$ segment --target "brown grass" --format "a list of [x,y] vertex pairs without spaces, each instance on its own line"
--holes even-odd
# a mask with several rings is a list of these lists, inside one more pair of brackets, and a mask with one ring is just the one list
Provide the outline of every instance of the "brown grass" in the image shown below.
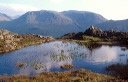
[[60,68],[67,69],[73,68],[75,66],[71,64],[64,64],[66,65],[61,65]]
[[17,62],[16,66],[19,68],[21,68],[25,65],[21,62]]
[[110,76],[104,75],[96,73],[94,73],[85,69],[81,69],[79,70],[72,71],[60,72],[44,72],[39,75],[35,75],[30,77],[18,75],[10,76],[11,77],[7,76],[1,76],[0,78],[0,82],[101,82],[106,81],[104,82],[112,80],[111,81],[117,80],[115,79],[117,78]]

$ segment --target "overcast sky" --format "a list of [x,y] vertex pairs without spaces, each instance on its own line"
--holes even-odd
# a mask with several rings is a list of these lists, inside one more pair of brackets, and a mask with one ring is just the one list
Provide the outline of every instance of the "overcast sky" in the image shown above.
[[72,10],[89,11],[94,12],[100,14],[106,18],[109,19],[117,20],[128,19],[128,0],[0,0],[0,12],[3,13],[7,14],[8,15],[13,16],[17,15],[22,14],[28,11],[45,10],[64,11],[67,10]]

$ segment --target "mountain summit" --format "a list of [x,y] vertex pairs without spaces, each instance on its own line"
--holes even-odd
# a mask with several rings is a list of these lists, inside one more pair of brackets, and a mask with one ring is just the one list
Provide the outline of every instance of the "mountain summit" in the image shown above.
[[80,27],[84,30],[86,30],[89,26],[101,23],[107,21],[107,19],[102,16],[98,14],[86,11],[82,11],[70,10],[71,11],[67,11],[61,12],[62,14],[72,19],[72,21],[73,19],[75,23],[76,22],[79,26]]
[[68,24],[73,24],[73,20],[72,19],[65,16],[58,12],[54,11],[51,11],[44,10],[40,11],[36,11],[28,12],[27,13],[23,15],[19,18],[15,20],[18,24],[18,22],[24,23],[35,24],[45,24],[43,25],[49,24],[47,25],[52,24],[58,24],[56,25],[60,24],[59,25],[63,24],[67,25]]

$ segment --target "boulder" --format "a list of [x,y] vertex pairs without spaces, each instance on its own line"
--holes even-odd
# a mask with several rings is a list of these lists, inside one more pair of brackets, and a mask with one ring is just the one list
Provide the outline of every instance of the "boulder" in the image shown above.
[[102,30],[93,26],[92,26],[83,33],[90,36],[102,36],[103,32]]

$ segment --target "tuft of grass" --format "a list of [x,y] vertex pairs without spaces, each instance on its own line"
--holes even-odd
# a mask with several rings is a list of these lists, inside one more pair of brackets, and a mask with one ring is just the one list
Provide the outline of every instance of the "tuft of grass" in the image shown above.
[[17,62],[16,65],[18,68],[21,68],[25,65],[21,62]]
[[67,69],[73,68],[75,66],[71,64],[64,64],[66,65],[61,65],[60,68]]

